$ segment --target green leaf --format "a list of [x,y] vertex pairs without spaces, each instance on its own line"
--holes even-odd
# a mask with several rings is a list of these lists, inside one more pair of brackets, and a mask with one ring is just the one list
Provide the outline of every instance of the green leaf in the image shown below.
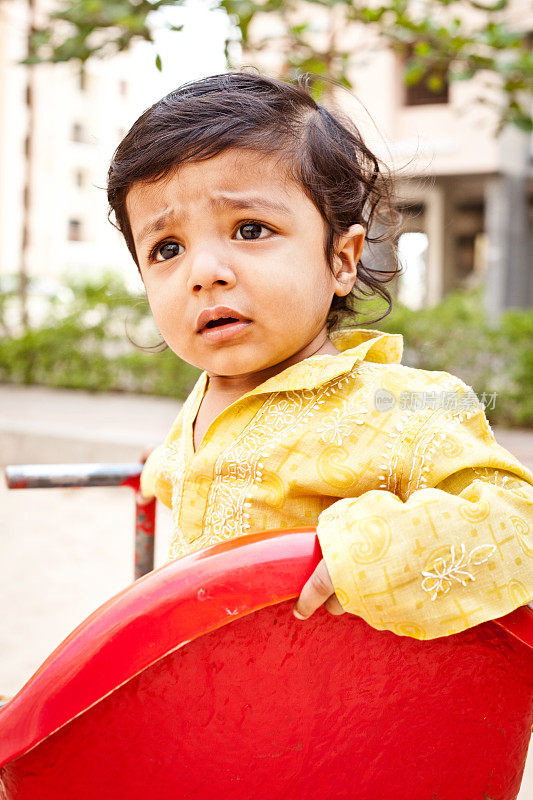
[[523,109],[519,107],[517,108],[512,107],[518,104],[511,103],[512,112],[510,115],[510,119],[513,124],[521,130],[527,133],[533,132],[533,118]]
[[[468,80],[485,71],[498,81],[503,99],[498,113],[504,126],[510,122],[525,130],[528,118],[508,113],[513,93],[533,91],[533,53],[529,52],[525,32],[511,30],[512,21],[503,18],[501,12],[510,6],[509,0],[429,0],[421,5],[410,0],[311,0],[216,0],[210,6],[226,13],[233,27],[231,39],[237,41],[240,32],[241,43],[247,50],[247,63],[254,64],[256,55],[269,51],[281,55],[280,77],[291,80],[301,70],[307,69],[337,81],[354,61],[354,53],[338,42],[316,41],[313,10],[318,6],[327,9],[335,8],[346,29],[355,24],[366,25],[377,36],[378,46],[386,46],[408,61],[404,80],[410,85],[426,80],[436,86],[434,74],[442,75],[445,67],[451,66],[448,80]],[[186,5],[187,0],[62,0],[43,17],[42,29],[35,31],[25,63],[86,61],[127,50],[137,40],[152,42],[157,27],[177,33],[182,31],[184,25],[174,25],[157,11]],[[272,13],[281,26],[278,34],[251,41],[248,32],[257,16]],[[480,9],[484,13],[475,12],[472,24],[455,10],[466,8]],[[238,65],[230,65],[230,49],[227,41],[225,51],[228,67],[238,70]],[[156,69],[162,71],[162,58],[158,54],[155,58]],[[301,12],[295,22],[293,14],[296,4]]]
[[432,49],[430,44],[426,41],[421,41],[416,43],[414,47],[414,51],[417,55],[421,56],[425,56],[430,54]]
[[404,73],[404,79],[405,83],[409,86],[417,84],[424,76],[425,72],[424,66],[418,62],[408,62],[405,68]]
[[470,0],[470,4],[475,8],[484,11],[492,13],[498,11],[504,10],[507,6],[507,0],[497,0],[492,4],[485,4],[478,2],[474,0]]
[[438,74],[431,74],[428,78],[426,82],[429,89],[433,92],[438,92],[442,90],[444,83],[443,76]]

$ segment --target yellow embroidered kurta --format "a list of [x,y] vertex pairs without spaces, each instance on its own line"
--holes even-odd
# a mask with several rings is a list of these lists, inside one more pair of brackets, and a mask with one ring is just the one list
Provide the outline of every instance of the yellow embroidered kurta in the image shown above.
[[342,607],[376,627],[422,640],[447,635],[506,614],[533,598],[533,473],[496,442],[480,402],[467,384],[447,372],[416,369],[402,365],[403,336],[365,329],[348,329],[331,336],[340,354],[312,356],[272,377],[229,406],[210,425],[196,454],[193,449],[193,423],[208,384],[208,375],[202,373],[163,444],[152,453],[143,470],[141,486],[144,496],[154,495],[172,509],[174,534],[170,559],[224,540],[264,530],[316,524],[323,554]]

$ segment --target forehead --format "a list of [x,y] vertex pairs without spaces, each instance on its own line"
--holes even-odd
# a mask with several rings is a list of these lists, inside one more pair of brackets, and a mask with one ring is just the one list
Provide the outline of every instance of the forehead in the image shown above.
[[136,228],[148,218],[179,205],[183,207],[204,203],[219,193],[228,194],[246,194],[273,199],[279,198],[285,206],[294,209],[295,203],[300,206],[310,205],[314,210],[314,206],[305,194],[302,187],[290,176],[287,168],[280,160],[278,155],[263,154],[248,150],[232,149],[205,161],[185,163],[163,178],[152,182],[140,182],[133,184],[126,197],[126,207],[132,228]]

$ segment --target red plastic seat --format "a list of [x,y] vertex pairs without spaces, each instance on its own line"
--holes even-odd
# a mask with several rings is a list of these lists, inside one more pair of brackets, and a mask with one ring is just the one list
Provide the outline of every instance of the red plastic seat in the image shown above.
[[175,561],[137,581],[90,616],[53,653],[19,693],[0,712],[0,762],[5,800],[61,800],[194,798],[324,800],[382,800],[386,798],[456,800],[511,800],[518,792],[533,720],[533,648],[533,612],[525,607],[498,622],[487,623],[455,636],[424,642],[373,629],[355,616],[332,617],[322,609],[305,622],[295,620],[291,614],[292,602],[321,556],[313,529],[250,535]]

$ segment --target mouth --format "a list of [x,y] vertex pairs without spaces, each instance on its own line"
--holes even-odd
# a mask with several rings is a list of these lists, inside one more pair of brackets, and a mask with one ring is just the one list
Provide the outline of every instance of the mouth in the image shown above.
[[241,322],[244,320],[234,317],[222,317],[215,320],[211,320],[206,324],[202,330],[204,330],[207,328],[212,328],[224,326],[229,325],[236,322]]
[[204,339],[211,342],[218,342],[229,338],[235,336],[249,328],[252,324],[251,320],[246,320],[234,317],[222,317],[216,320],[211,320],[199,331],[199,335]]
[[245,317],[237,310],[230,307],[220,305],[204,309],[199,315],[197,319],[196,329],[198,334],[208,341],[216,342],[229,337],[233,336],[246,329],[252,324],[251,320]]

